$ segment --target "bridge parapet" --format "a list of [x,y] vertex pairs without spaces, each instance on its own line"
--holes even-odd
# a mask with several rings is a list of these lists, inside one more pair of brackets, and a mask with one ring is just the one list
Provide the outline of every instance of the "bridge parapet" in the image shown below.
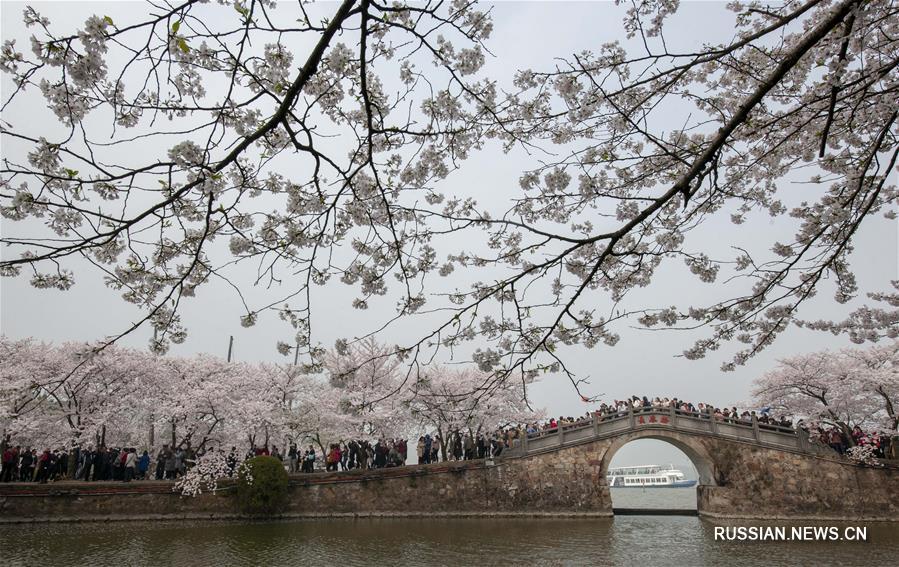
[[709,413],[694,412],[671,408],[646,407],[642,408],[631,408],[626,412],[602,415],[594,413],[590,419],[584,419],[524,437],[516,440],[506,456],[524,456],[609,438],[632,432],[651,429],[657,430],[662,434],[667,431],[736,440],[768,447],[814,454],[836,455],[830,448],[810,442],[807,432],[801,429],[759,423],[754,417],[750,422],[739,420],[719,420]]

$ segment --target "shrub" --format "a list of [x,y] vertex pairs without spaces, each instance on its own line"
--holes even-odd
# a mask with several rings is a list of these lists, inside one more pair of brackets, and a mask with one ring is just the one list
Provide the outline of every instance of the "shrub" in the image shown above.
[[252,515],[273,515],[282,511],[287,503],[288,476],[281,461],[273,457],[267,456],[257,456],[246,461],[240,468],[238,473],[237,494],[239,505],[243,512]]

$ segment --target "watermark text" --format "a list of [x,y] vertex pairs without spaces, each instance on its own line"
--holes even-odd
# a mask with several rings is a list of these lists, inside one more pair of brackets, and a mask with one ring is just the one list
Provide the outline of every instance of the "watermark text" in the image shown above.
[[848,526],[844,527],[830,526],[714,526],[714,541],[867,541],[867,526]]

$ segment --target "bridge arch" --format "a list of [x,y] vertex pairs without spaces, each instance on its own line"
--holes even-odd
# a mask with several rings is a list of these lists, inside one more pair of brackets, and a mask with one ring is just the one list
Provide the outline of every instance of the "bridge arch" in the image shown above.
[[606,450],[601,461],[601,478],[606,479],[610,463],[617,451],[630,442],[640,439],[654,439],[669,443],[687,455],[699,475],[699,485],[717,486],[714,461],[703,444],[694,436],[681,434],[675,431],[653,430],[630,431],[615,437]]

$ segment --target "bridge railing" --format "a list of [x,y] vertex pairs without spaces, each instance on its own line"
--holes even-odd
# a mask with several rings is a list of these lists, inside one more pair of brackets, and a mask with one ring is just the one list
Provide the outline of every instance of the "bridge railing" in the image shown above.
[[608,413],[594,412],[590,418],[583,418],[570,423],[559,423],[556,427],[526,434],[513,442],[510,454],[524,454],[616,435],[630,431],[650,427],[711,435],[751,442],[774,447],[818,453],[829,452],[829,448],[811,442],[806,432],[789,427],[761,423],[753,416],[751,420],[715,417],[712,413],[682,410],[674,407],[655,407],[649,406]]

